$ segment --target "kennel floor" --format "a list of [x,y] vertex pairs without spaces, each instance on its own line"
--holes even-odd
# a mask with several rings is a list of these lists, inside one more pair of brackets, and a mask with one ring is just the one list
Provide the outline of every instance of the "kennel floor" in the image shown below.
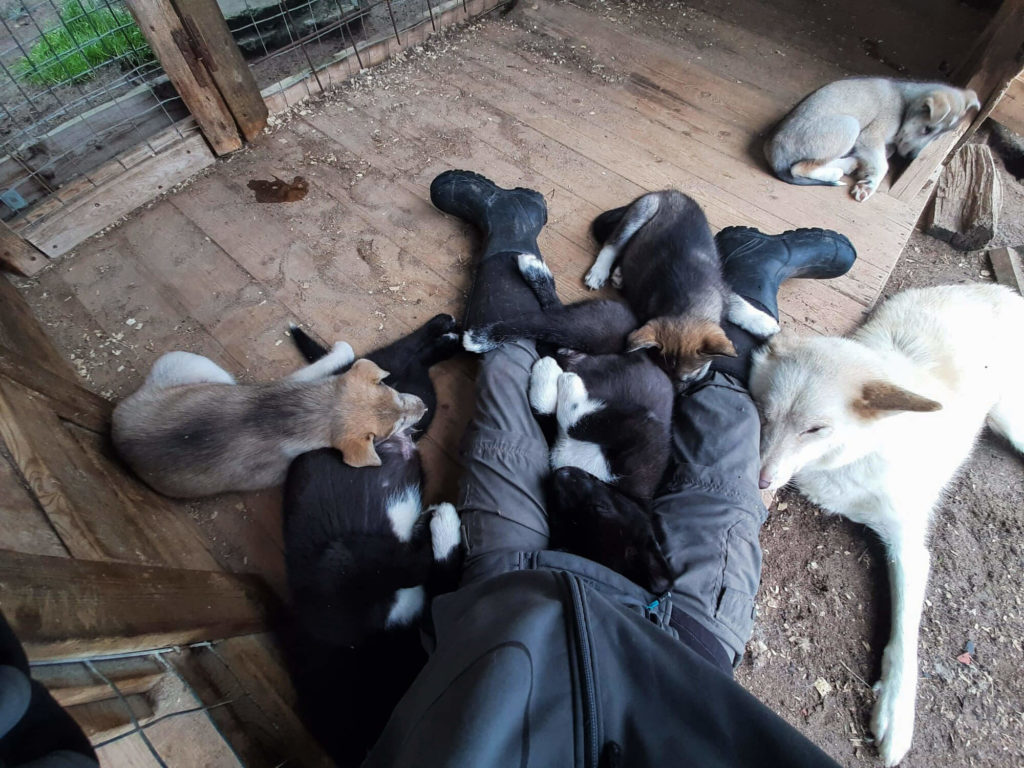
[[[427,188],[435,174],[452,167],[480,171],[506,186],[524,185],[545,193],[550,220],[539,241],[565,301],[590,296],[580,281],[596,250],[587,229],[594,215],[656,188],[677,187],[702,203],[713,227],[750,225],[771,233],[798,227],[829,227],[850,236],[860,255],[849,275],[830,282],[794,281],[781,291],[784,326],[806,333],[839,333],[852,327],[877,298],[927,199],[901,202],[882,191],[860,205],[842,188],[788,186],[767,174],[758,158],[761,134],[809,89],[848,70],[831,60],[793,47],[787,78],[739,52],[723,70],[698,48],[634,32],[605,14],[545,1],[504,18],[494,16],[354,79],[323,102],[298,107],[255,143],[96,238],[22,288],[37,315],[92,389],[117,398],[137,387],[156,358],[168,350],[185,349],[207,355],[247,382],[277,377],[300,365],[286,331],[295,322],[329,343],[343,338],[362,353],[404,334],[440,311],[459,315],[470,281],[475,240],[468,227],[430,207]],[[191,509],[221,564],[232,570],[261,572],[279,590],[284,585],[278,492],[266,492],[193,503]],[[423,446],[431,501],[457,498],[458,440],[472,412],[475,362],[463,356],[435,368],[439,407]],[[297,175],[310,181],[306,199],[288,204],[257,204],[247,181]]]

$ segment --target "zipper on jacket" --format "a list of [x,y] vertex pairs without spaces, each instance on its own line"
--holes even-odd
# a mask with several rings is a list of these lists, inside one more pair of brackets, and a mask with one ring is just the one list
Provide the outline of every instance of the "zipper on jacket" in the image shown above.
[[568,583],[572,604],[577,654],[580,660],[580,672],[583,685],[582,697],[583,702],[584,746],[584,765],[590,768],[597,768],[599,762],[598,733],[599,728],[592,651],[584,608],[582,592],[579,580],[569,573],[564,573]]

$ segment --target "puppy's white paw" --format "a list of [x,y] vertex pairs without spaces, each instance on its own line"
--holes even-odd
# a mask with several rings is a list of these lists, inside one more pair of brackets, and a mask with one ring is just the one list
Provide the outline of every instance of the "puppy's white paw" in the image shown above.
[[557,383],[557,415],[559,423],[566,429],[584,415],[583,410],[588,402],[588,394],[584,382],[578,374],[571,372],[564,372],[559,375]]
[[353,349],[347,342],[342,341],[338,341],[333,344],[331,351],[327,355],[335,365],[342,366],[346,365],[354,361],[355,357]]
[[621,289],[623,281],[623,279],[621,267],[617,266],[613,271],[610,278],[612,286],[616,289]]
[[864,202],[873,195],[877,188],[877,184],[870,180],[860,180],[855,183],[851,190],[851,195],[859,202]]
[[528,279],[553,279],[552,273],[547,265],[537,255],[526,253],[521,253],[518,257],[518,267],[521,274]]
[[387,618],[385,622],[385,627],[405,626],[416,620],[422,613],[426,600],[426,594],[423,586],[417,586],[397,590]]
[[596,263],[587,273],[584,279],[585,285],[592,290],[597,290],[604,286],[608,279],[609,275],[607,269],[600,268]]
[[529,393],[530,404],[534,411],[540,414],[553,414],[557,408],[558,386],[558,379],[562,371],[555,359],[551,357],[545,357],[536,361],[531,370]]
[[486,327],[467,331],[463,335],[462,343],[465,350],[473,353],[477,353],[481,354],[494,349],[497,345],[493,340],[489,338]]
[[871,720],[871,729],[875,736],[877,749],[885,765],[890,768],[897,765],[909,751],[912,742],[914,727],[916,689],[914,685],[904,685],[899,674],[881,679],[874,687],[876,699]]
[[461,529],[459,516],[454,506],[447,502],[433,506],[428,510],[431,514],[430,526],[433,554],[436,561],[444,560],[451,556],[461,543]]
[[737,294],[733,294],[730,298],[727,314],[728,319],[736,325],[761,339],[766,339],[778,333],[780,329],[778,322],[765,312],[759,310]]

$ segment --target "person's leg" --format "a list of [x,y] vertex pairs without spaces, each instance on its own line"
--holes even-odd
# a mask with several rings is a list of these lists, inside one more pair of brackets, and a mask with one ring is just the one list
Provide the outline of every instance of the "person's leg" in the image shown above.
[[[477,379],[475,413],[460,448],[464,466],[459,503],[466,552],[466,570],[472,569],[473,559],[498,551],[530,551],[546,549],[549,538],[543,483],[549,471],[549,448],[529,405],[528,390],[531,367],[538,357],[532,341],[513,341],[483,354]],[[527,253],[540,257],[535,239],[546,222],[546,207],[542,195],[530,189],[502,189],[480,175],[462,171],[450,171],[440,175],[430,186],[433,205],[478,227],[484,239],[465,313],[465,331],[541,309],[535,294],[518,271],[519,254]]]
[[[750,354],[760,341],[736,326],[726,324],[726,330],[740,356],[714,363],[710,374],[677,397],[673,419],[673,466],[652,509],[666,537],[666,554],[673,569],[680,573],[672,590],[673,607],[688,614],[716,636],[734,664],[739,662],[752,630],[754,605],[761,569],[760,528],[767,514],[758,491],[759,453],[759,416],[746,388]],[[717,238],[726,276],[735,291],[752,305],[778,318],[775,295],[781,282],[791,276],[836,277],[848,271],[856,255],[844,237],[820,230],[803,230],[772,237],[747,228],[729,228]]]

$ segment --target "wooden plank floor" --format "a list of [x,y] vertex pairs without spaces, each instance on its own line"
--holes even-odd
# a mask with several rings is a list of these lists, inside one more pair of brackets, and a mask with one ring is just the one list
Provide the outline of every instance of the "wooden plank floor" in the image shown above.
[[[852,238],[860,256],[849,276],[828,283],[795,281],[782,289],[784,325],[811,333],[846,331],[877,298],[926,201],[902,203],[881,191],[867,204],[854,203],[844,188],[798,188],[778,182],[761,168],[757,136],[794,102],[793,82],[753,84],[711,72],[694,56],[570,5],[543,2],[506,20],[490,19],[352,82],[324,101],[292,113],[276,131],[211,168],[202,177],[79,248],[78,253],[22,287],[36,311],[92,388],[119,397],[136,388],[157,356],[174,348],[206,353],[245,380],[271,379],[292,370],[300,361],[285,332],[296,321],[329,343],[344,338],[362,353],[409,331],[440,311],[458,314],[469,282],[474,240],[467,228],[431,208],[426,191],[433,176],[450,167],[472,168],[503,184],[535,187],[548,197],[550,219],[539,243],[567,301],[587,296],[581,279],[596,249],[587,232],[594,215],[652,189],[676,186],[702,203],[714,228],[747,224],[772,232],[804,226],[834,228]],[[260,571],[279,588],[283,584],[278,494],[269,492],[197,503],[192,508],[225,568]],[[474,362],[463,357],[435,369],[440,408],[424,447],[432,499],[454,499],[458,476],[457,443],[472,407]],[[299,175],[311,182],[308,197],[290,205],[257,204],[245,184],[252,179]],[[819,75],[835,76],[834,66],[821,64]],[[800,81],[815,80],[805,64]]]

